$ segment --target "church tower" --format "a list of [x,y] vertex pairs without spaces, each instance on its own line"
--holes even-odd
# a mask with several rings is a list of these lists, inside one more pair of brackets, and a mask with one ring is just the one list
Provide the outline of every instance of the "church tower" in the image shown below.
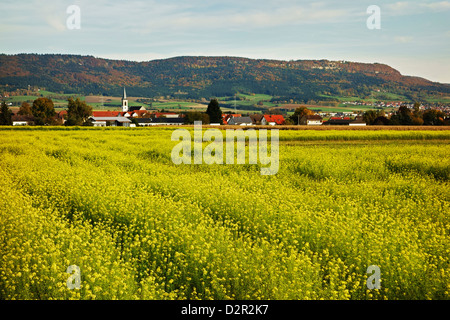
[[126,91],[124,87],[124,90],[122,100],[122,112],[128,112],[129,108],[128,105],[128,101],[126,95]]

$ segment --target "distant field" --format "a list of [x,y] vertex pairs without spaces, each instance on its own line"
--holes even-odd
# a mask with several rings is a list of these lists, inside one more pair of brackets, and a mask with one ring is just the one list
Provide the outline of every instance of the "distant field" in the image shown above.
[[79,95],[73,94],[62,94],[41,90],[41,91],[32,93],[34,94],[32,95],[16,96],[12,96],[6,99],[6,102],[12,102],[15,107],[20,106],[23,102],[27,102],[31,104],[35,100],[39,98],[44,97],[48,98],[52,100],[56,108],[63,108],[67,106],[67,99],[70,97],[79,97],[83,99],[83,97]]
[[371,98],[364,99],[357,97],[336,96],[330,95],[318,95],[325,98],[329,98],[344,102],[345,101],[354,102],[359,101],[374,102],[378,100],[391,101],[404,101],[408,99],[404,96],[393,93],[385,92],[379,92],[373,91],[370,97]]
[[[273,97],[269,95],[261,94],[256,94],[252,95],[246,94],[238,94],[237,97],[240,98],[245,98],[245,100],[236,99],[236,108],[239,113],[243,113],[247,111],[246,107],[255,106],[262,108],[271,108],[275,106],[275,104],[270,102]],[[234,96],[229,97],[218,97],[219,102],[231,105],[232,107],[229,108],[230,111],[234,111]],[[262,105],[258,104],[261,100]],[[248,112],[256,112],[254,110]]]
[[178,111],[200,110],[206,111],[207,105],[200,104],[189,102],[180,102],[176,101],[170,102],[155,102],[152,104],[153,108],[169,110]]
[[[288,115],[293,114],[296,108],[305,107],[311,110],[318,112],[325,112],[329,113],[338,112],[353,112],[373,110],[377,108],[373,106],[363,106],[346,104],[342,104],[342,103],[337,106],[328,106],[316,105],[298,104],[294,104],[282,105],[273,109],[287,109],[293,111],[288,111]],[[392,110],[392,108],[385,108],[382,110],[388,111]]]
[[427,100],[434,103],[441,103],[450,104],[450,96],[446,96],[444,97],[428,97]]

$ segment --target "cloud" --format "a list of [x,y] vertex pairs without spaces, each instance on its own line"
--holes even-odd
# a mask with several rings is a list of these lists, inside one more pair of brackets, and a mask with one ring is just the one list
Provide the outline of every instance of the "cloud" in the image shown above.
[[394,38],[395,42],[400,43],[409,43],[413,41],[413,37],[409,36],[398,36]]
[[38,0],[40,1],[36,1],[35,7],[39,17],[49,26],[51,27],[53,31],[61,32],[67,30],[66,23],[67,14],[66,13],[66,6],[62,3],[56,3],[49,6],[47,1]]
[[387,4],[384,6],[390,14],[395,15],[424,14],[424,10],[429,11],[444,11],[450,9],[450,1],[430,2],[420,2],[404,1],[394,2],[396,3]]
[[442,1],[440,2],[426,3],[420,4],[422,7],[429,8],[433,10],[440,11],[449,10],[450,8],[450,2],[448,1]]
[[165,14],[164,17],[151,14],[151,18],[147,20],[139,32],[144,33],[152,32],[163,29],[188,31],[189,30],[213,30],[217,29],[226,30],[246,29],[248,30],[308,24],[317,24],[338,23],[344,21],[352,15],[352,11],[339,8],[328,8],[318,4],[313,5],[298,5],[251,8],[244,10],[226,8],[222,11],[197,12],[194,10],[182,12],[174,10]]
[[387,4],[386,7],[390,10],[394,12],[402,12],[410,8],[411,8],[411,2],[403,1],[402,2],[398,2],[391,4]]

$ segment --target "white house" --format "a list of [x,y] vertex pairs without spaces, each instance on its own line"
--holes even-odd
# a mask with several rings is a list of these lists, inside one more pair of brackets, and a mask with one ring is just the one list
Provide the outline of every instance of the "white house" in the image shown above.
[[13,126],[27,126],[28,124],[28,122],[26,121],[13,121]]
[[323,123],[323,118],[319,115],[306,115],[308,116],[303,116],[300,120],[300,125],[316,126],[324,124]]
[[358,117],[354,118],[356,119],[352,121],[349,123],[349,126],[365,126],[367,125],[365,121],[364,122],[363,118],[358,116]]
[[261,120],[261,125],[267,125],[271,126],[282,125],[285,123],[285,120],[283,116],[281,115],[264,115],[262,119]]

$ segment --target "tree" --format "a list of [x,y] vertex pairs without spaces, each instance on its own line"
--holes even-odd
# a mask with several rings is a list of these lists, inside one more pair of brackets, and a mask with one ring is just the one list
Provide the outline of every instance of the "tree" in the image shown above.
[[194,111],[196,112],[187,112],[185,115],[185,124],[194,124],[195,121],[201,121],[203,125],[204,124],[209,124],[210,122],[209,115],[205,113]]
[[285,125],[294,125],[294,121],[292,119],[288,118],[285,120],[284,126]]
[[379,116],[378,112],[375,110],[367,110],[363,115],[363,119],[368,125],[372,125],[375,124],[375,121]]
[[219,103],[217,99],[212,99],[209,104],[206,112],[209,116],[210,120],[210,123],[218,123],[222,124],[222,112],[220,108]]
[[31,109],[32,113],[35,118],[35,122],[37,125],[52,124],[55,122],[54,117],[56,113],[54,107],[53,101],[51,99],[45,98],[39,98],[34,101]]
[[290,120],[294,123],[292,124],[298,125],[300,120],[303,116],[312,115],[315,113],[313,111],[308,109],[305,107],[300,107],[298,108],[297,108],[292,116],[290,116]]
[[12,125],[12,113],[4,101],[3,101],[1,105],[0,112],[0,125]]
[[25,116],[31,116],[32,114],[32,112],[30,104],[26,102],[23,102],[21,105],[20,109],[19,107],[18,115]]
[[373,125],[389,125],[390,123],[389,119],[384,116],[380,116],[378,117],[373,121]]
[[415,125],[420,126],[424,124],[424,120],[420,117],[417,117],[413,116],[412,121],[412,125]]
[[422,118],[423,114],[420,109],[420,103],[416,102],[414,104],[413,111],[414,109],[413,113],[413,117],[418,118]]
[[[130,120],[132,124],[133,124],[137,127],[141,126],[140,125],[137,119],[133,117],[132,116]],[[83,124],[84,125],[88,125],[89,121],[88,121]]]
[[68,102],[68,112],[67,114],[68,118],[66,124],[66,125],[71,126],[79,126],[84,124],[92,114],[92,107],[87,105],[84,101],[80,101],[79,97],[75,100],[69,97]]
[[393,117],[394,119],[394,121],[399,124],[402,125],[412,125],[413,123],[413,114],[410,109],[406,106],[400,106],[400,107],[396,113],[391,117],[391,121]]
[[428,110],[423,113],[423,117],[424,125],[443,125],[445,124],[444,120],[445,118],[445,114],[441,111],[433,109],[432,110]]

